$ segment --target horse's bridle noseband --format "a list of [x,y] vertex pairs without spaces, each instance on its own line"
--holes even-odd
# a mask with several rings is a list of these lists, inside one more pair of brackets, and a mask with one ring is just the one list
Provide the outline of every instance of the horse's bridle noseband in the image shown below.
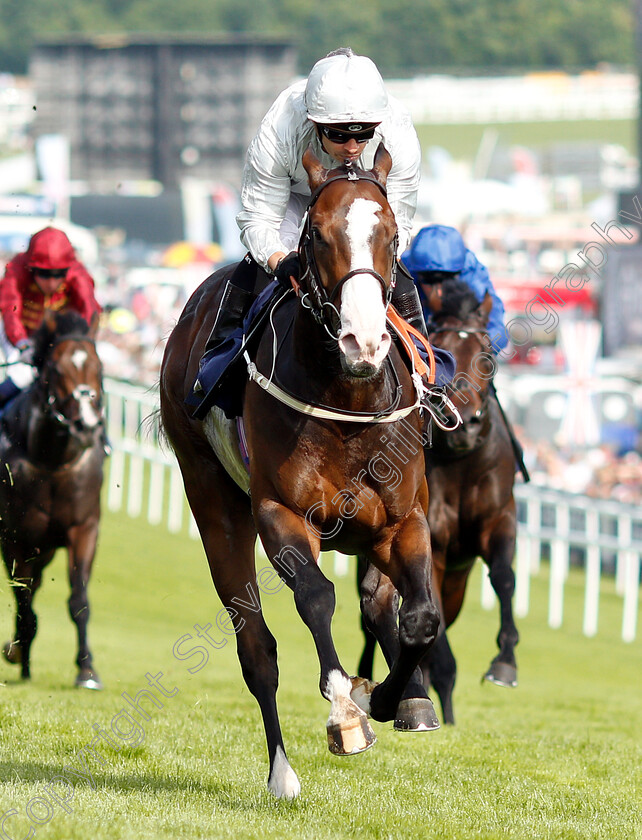
[[[462,339],[472,336],[476,338],[485,353],[490,352],[490,337],[488,331],[482,328],[469,328],[464,323],[459,327],[454,325],[437,327],[429,329],[429,339],[438,334],[455,333]],[[476,420],[481,421],[485,416],[488,406],[490,388],[484,388],[481,394],[481,405],[475,415]],[[465,425],[466,421],[463,421],[461,425]]]
[[340,315],[334,303],[346,282],[353,277],[364,273],[375,278],[380,284],[385,304],[389,305],[396,283],[396,260],[398,233],[396,233],[393,242],[393,254],[390,283],[386,284],[386,279],[373,268],[359,268],[351,270],[341,278],[329,295],[321,282],[314,252],[310,212],[322,191],[330,184],[338,180],[359,181],[367,181],[375,184],[387,199],[387,190],[372,174],[365,172],[360,174],[347,165],[346,171],[335,175],[320,184],[312,194],[308,207],[299,246],[299,258],[305,268],[299,280],[301,288],[301,305],[310,311],[316,322],[324,327],[332,339],[338,340],[339,334]]

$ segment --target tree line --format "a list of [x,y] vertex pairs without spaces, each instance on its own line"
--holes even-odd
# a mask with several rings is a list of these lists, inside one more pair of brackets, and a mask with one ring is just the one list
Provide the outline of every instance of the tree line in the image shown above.
[[587,68],[600,64],[631,65],[635,62],[633,1],[627,0],[427,0],[322,0],[171,0],[0,0],[0,72],[27,73],[30,51],[41,36],[71,33],[97,34],[114,33],[191,33],[218,35],[222,33],[255,33],[289,39],[298,50],[299,71],[305,75],[316,60],[341,45],[372,57],[387,77],[436,72],[502,72],[510,69]]

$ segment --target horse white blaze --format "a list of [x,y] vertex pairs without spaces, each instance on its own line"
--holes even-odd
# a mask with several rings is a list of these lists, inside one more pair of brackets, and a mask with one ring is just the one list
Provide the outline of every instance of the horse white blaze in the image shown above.
[[71,361],[74,366],[80,371],[86,362],[88,358],[88,354],[86,350],[78,348],[74,350],[71,356]]
[[78,398],[80,417],[84,425],[88,428],[92,428],[98,425],[101,418],[99,414],[92,403],[91,396],[91,391],[89,386],[80,385],[77,390],[81,394]]
[[[93,406],[91,397],[92,391],[89,386],[83,383],[77,386],[73,395],[78,400],[80,416],[84,425],[89,428],[95,427],[100,421],[100,416]],[[71,362],[77,370],[81,371],[88,359],[88,352],[82,348],[78,348],[73,351],[70,358]]]
[[291,767],[281,747],[277,746],[271,773],[268,782],[268,789],[278,798],[295,799],[300,793],[300,783],[296,774]]
[[[386,309],[382,297],[380,283],[370,274],[359,274],[346,281],[341,292],[341,300],[339,345],[349,364],[356,365],[368,364],[378,369],[388,352],[391,341],[386,325]],[[382,209],[378,203],[367,199],[357,198],[348,210],[346,234],[351,248],[350,270],[361,269],[374,269],[372,246],[373,232],[379,220],[376,214]]]

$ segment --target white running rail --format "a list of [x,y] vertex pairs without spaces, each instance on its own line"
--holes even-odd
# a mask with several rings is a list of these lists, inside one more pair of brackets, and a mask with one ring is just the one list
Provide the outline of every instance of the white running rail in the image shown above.
[[[598,633],[600,589],[603,576],[615,575],[615,590],[623,598],[621,638],[629,643],[636,639],[640,592],[640,568],[642,552],[642,508],[551,490],[529,484],[516,486],[515,493],[518,502],[519,522],[515,565],[516,585],[514,604],[517,618],[527,616],[530,605],[530,579],[539,572],[542,557],[549,560],[549,589],[548,624],[552,627],[561,627],[564,611],[564,589],[570,566],[575,562],[584,567],[585,581],[583,633],[590,637]],[[104,383],[108,434],[114,449],[107,466],[107,506],[112,512],[125,511],[131,517],[144,516],[151,525],[163,525],[176,534],[186,528],[190,538],[198,538],[197,527],[186,502],[181,474],[171,448],[159,445],[157,415],[158,395],[155,391],[108,378]],[[332,551],[324,560],[334,561],[334,574],[343,575],[350,573],[351,561],[344,555]],[[494,608],[495,597],[483,566],[481,601],[485,608]]]

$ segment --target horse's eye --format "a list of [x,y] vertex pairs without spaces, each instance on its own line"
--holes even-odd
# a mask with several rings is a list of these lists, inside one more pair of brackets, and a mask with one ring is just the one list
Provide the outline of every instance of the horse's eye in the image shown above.
[[320,231],[317,227],[312,227],[312,236],[316,244],[325,244],[323,237]]

